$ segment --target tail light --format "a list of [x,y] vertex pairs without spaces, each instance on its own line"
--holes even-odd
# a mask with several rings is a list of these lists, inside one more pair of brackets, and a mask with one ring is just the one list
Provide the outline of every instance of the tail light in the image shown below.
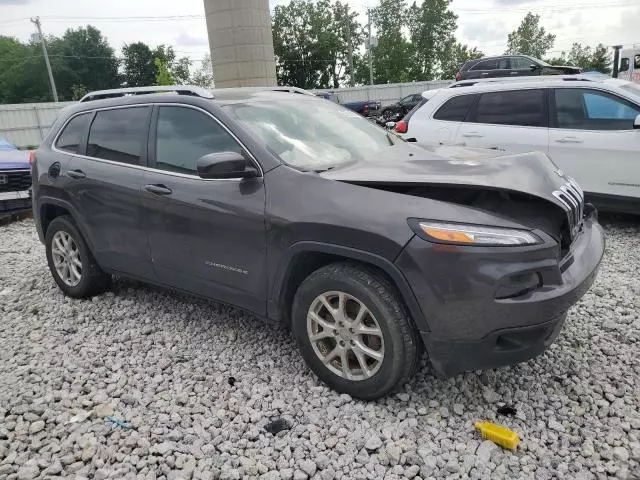
[[457,72],[455,77],[456,81],[460,81],[462,78],[462,74],[461,72]]
[[408,124],[405,120],[401,120],[396,123],[395,129],[396,133],[400,133],[402,134],[407,133],[408,129]]
[[30,150],[29,153],[29,164],[32,169],[36,161],[36,151],[34,150]]
[[363,115],[365,115],[365,116],[369,114],[369,105],[367,104],[366,103],[363,107]]

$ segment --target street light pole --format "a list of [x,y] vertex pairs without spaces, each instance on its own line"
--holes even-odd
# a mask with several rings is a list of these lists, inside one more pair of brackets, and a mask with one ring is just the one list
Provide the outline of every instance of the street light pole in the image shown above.
[[369,39],[368,44],[369,49],[368,56],[369,63],[370,81],[370,85],[374,85],[373,70],[373,55],[372,51],[373,45],[372,45],[371,22],[371,10],[369,9],[367,10],[368,18],[368,35]]
[[45,39],[42,33],[40,21],[39,17],[31,18],[31,22],[35,24],[37,28],[39,37],[41,43],[45,61],[48,74],[54,102],[58,102],[58,97],[54,79],[46,47]]

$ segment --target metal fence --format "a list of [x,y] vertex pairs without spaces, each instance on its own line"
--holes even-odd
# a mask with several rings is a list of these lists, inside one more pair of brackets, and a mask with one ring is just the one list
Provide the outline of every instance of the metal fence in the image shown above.
[[390,84],[332,89],[314,90],[325,92],[333,92],[337,94],[340,103],[346,103],[360,101],[373,100],[380,101],[383,106],[397,102],[400,99],[410,94],[422,93],[424,91],[446,87],[454,82],[451,80],[440,80],[436,81],[432,81]]
[[64,102],[62,103],[42,103],[22,104],[0,105],[0,137],[19,147],[27,147],[39,145],[42,140],[46,135],[60,110],[66,106],[75,102]]
[[[62,102],[60,103],[42,103],[22,104],[0,105],[0,138],[3,138],[17,146],[23,148],[39,145],[61,109],[75,102]],[[448,86],[452,81],[439,81],[417,82],[398,84],[392,84],[321,90],[336,93],[340,103],[344,103],[369,100],[380,101],[383,106],[397,101],[404,96]]]

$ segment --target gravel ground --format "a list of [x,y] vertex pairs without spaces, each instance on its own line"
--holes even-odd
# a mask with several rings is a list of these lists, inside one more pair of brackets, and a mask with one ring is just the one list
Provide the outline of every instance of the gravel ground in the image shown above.
[[[304,365],[287,330],[267,326],[238,310],[124,282],[116,283],[113,291],[85,302],[65,298],[54,284],[31,220],[0,227],[0,478],[236,479],[245,478],[283,479],[522,478],[545,479],[640,478],[640,222],[613,219],[607,224],[608,250],[596,285],[571,312],[560,339],[540,358],[518,366],[438,381],[425,363],[414,380],[401,393],[367,404],[333,392],[319,383]],[[515,454],[480,439],[472,423],[487,418],[518,431],[523,441]],[[496,410],[505,405],[516,408],[515,415],[499,415]]]

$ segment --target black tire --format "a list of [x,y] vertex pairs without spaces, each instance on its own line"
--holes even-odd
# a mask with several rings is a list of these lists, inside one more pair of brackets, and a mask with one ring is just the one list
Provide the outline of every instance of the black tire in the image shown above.
[[389,121],[395,114],[395,112],[391,109],[384,109],[381,114],[385,121]]
[[[111,276],[105,273],[98,265],[88,247],[84,239],[70,216],[64,215],[55,218],[49,225],[46,230],[45,239],[46,255],[50,271],[55,281],[59,287],[67,296],[75,298],[85,298],[93,296],[103,292],[110,287],[111,280]],[[54,236],[58,232],[64,232],[70,235],[77,247],[79,257],[82,264],[82,269],[79,283],[74,286],[68,285],[61,277],[55,268],[52,251],[52,244]]]
[[[313,372],[327,385],[338,392],[348,394],[353,397],[365,400],[377,399],[406,383],[414,374],[419,362],[421,351],[421,342],[408,314],[393,285],[383,276],[363,266],[345,262],[327,265],[314,272],[302,282],[295,295],[292,307],[292,331],[297,341],[304,359]],[[358,380],[349,380],[335,373],[326,366],[316,353],[307,332],[307,316],[310,308],[318,296],[331,291],[343,292],[361,301],[373,315],[382,333],[384,344],[384,356],[376,372],[371,377]]]

